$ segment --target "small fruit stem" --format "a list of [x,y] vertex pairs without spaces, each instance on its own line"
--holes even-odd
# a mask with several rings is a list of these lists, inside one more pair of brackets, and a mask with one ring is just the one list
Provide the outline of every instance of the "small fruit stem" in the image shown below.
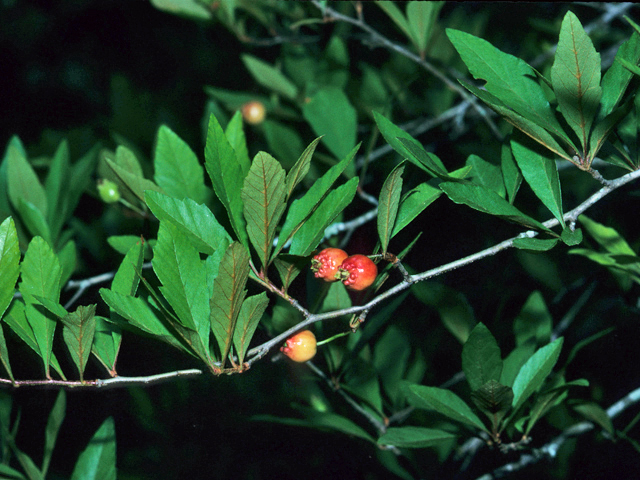
[[327,339],[317,342],[316,346],[320,346],[328,343],[338,338],[351,334],[351,331],[346,331],[337,334]]

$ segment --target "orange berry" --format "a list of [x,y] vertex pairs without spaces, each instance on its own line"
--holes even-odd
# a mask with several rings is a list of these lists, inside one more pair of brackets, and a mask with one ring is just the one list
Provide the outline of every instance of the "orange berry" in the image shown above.
[[317,348],[316,347],[316,339],[314,334],[309,330],[305,330],[298,333],[288,339],[280,349],[284,354],[296,362],[306,362],[315,356]]
[[373,261],[366,256],[357,254],[349,257],[343,261],[335,276],[336,280],[341,280],[345,286],[350,289],[359,291],[367,288],[374,282],[378,272],[377,267]]
[[265,107],[263,103],[258,101],[250,101],[241,106],[241,112],[244,119],[248,124],[255,125],[259,124],[263,122],[266,116],[266,111]]
[[343,250],[336,248],[326,248],[313,257],[311,268],[316,278],[320,278],[327,282],[334,282],[338,280],[335,276],[338,272],[338,269],[342,263],[349,255]]

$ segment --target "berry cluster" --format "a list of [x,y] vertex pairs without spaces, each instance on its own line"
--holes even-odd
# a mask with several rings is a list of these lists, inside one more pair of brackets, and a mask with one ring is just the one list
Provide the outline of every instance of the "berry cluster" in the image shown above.
[[326,248],[313,257],[311,268],[316,278],[320,278],[328,282],[342,281],[345,286],[350,289],[359,291],[368,288],[374,281],[378,273],[377,267],[373,261],[366,256],[357,254],[357,255],[350,256],[343,250],[336,248]]

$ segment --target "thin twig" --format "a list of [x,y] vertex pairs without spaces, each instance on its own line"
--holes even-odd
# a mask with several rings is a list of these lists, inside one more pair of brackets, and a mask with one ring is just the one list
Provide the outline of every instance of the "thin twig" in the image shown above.
[[12,381],[4,378],[0,379],[0,386],[19,387],[62,387],[71,389],[74,388],[101,388],[99,389],[144,385],[148,386],[153,385],[178,378],[187,378],[201,375],[204,371],[197,369],[188,369],[146,376],[128,377],[117,377],[106,379],[100,379],[80,381],[55,380],[51,379],[41,380],[20,380]]
[[503,135],[489,116],[484,108],[477,103],[475,99],[462,87],[456,82],[450,79],[436,68],[430,63],[401,45],[391,41],[360,19],[344,15],[331,8],[321,4],[320,0],[312,0],[312,2],[323,14],[327,19],[334,20],[338,20],[355,26],[369,34],[371,41],[408,58],[426,70],[441,81],[449,88],[457,92],[460,96],[471,104],[478,112],[493,133],[498,139],[502,140]]
[[[518,238],[533,238],[539,234],[535,231],[529,230],[486,249],[442,266],[420,273],[412,275],[390,289],[377,296],[366,304],[320,314],[310,314],[300,323],[268,341],[250,350],[247,354],[248,358],[282,343],[287,338],[297,332],[306,328],[314,323],[331,319],[346,315],[356,314],[364,310],[368,310],[389,298],[394,296],[410,287],[414,283],[433,278],[491,256],[514,246],[514,241]],[[640,177],[640,170],[636,170],[617,179],[609,181],[608,185],[603,187],[574,209],[564,214],[564,221],[570,223],[575,222],[581,214],[614,190]],[[558,226],[560,222],[555,218],[542,223],[545,227],[550,228]]]
[[[477,480],[492,480],[502,478],[509,474],[521,470],[529,465],[536,463],[544,459],[552,459],[556,457],[559,449],[566,440],[592,430],[596,426],[591,422],[585,421],[572,426],[564,431],[550,442],[540,448],[524,454],[517,461],[502,466],[492,472],[479,477]],[[640,401],[640,388],[637,388],[620,400],[609,407],[606,412],[609,418],[612,420],[626,409]]]

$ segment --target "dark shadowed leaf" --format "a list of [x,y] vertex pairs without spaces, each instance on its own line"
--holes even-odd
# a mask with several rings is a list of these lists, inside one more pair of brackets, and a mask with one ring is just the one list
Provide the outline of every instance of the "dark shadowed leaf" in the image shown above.
[[117,473],[116,464],[116,442],[115,425],[113,417],[108,417],[99,428],[91,439],[88,445],[80,455],[72,473],[71,480],[116,480]]
[[333,87],[327,87],[320,90],[303,104],[302,111],[303,115],[318,136],[322,136],[322,142],[337,159],[344,158],[356,146],[357,131],[357,115],[347,96],[341,89]]
[[483,430],[487,430],[483,423],[465,402],[452,391],[435,387],[431,387],[420,385],[410,385],[408,388],[409,393],[407,398],[411,404],[418,408],[434,410],[443,415],[458,422],[466,424]]
[[402,175],[405,167],[401,164],[394,168],[387,178],[382,187],[379,198],[377,222],[378,232],[382,247],[382,252],[386,253],[389,241],[394,228],[399,206],[403,180]]
[[506,220],[523,225],[529,228],[551,232],[551,231],[539,222],[528,216],[523,213],[496,193],[484,187],[478,185],[444,182],[439,186],[449,197],[454,202],[460,204],[465,204],[474,209],[482,212],[497,216]]
[[387,445],[406,448],[423,448],[434,447],[444,443],[448,443],[458,438],[454,434],[440,430],[421,427],[406,426],[404,427],[397,427],[389,428],[378,440],[378,445]]
[[50,463],[60,428],[65,417],[66,409],[66,396],[65,391],[61,389],[57,396],[53,407],[49,415],[45,432],[45,441],[42,467],[41,472],[46,476]]
[[478,323],[471,332],[463,347],[462,354],[462,367],[470,387],[472,391],[478,390],[482,386],[492,380],[499,381],[502,370],[502,361],[500,349],[494,337],[484,324]]

